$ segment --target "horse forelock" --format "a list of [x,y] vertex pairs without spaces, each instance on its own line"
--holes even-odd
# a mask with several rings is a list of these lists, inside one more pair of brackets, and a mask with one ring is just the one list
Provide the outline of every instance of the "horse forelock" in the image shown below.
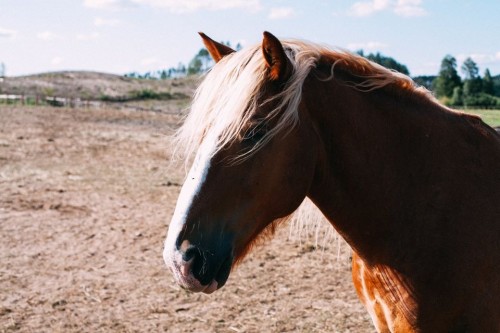
[[174,151],[182,153],[182,157],[187,159],[195,154],[204,138],[209,135],[213,135],[217,137],[214,154],[237,138],[259,108],[270,101],[274,102],[275,107],[267,113],[267,120],[274,119],[274,126],[269,129],[250,151],[243,152],[238,156],[234,156],[232,160],[242,160],[250,156],[276,135],[284,130],[292,128],[298,121],[298,106],[300,102],[303,82],[320,57],[320,49],[298,41],[284,41],[283,45],[289,58],[292,69],[292,75],[280,93],[267,99],[261,100],[262,89],[268,78],[266,70],[266,64],[261,52],[261,45],[256,45],[226,56],[209,71],[195,93],[188,115],[183,124],[173,137]]

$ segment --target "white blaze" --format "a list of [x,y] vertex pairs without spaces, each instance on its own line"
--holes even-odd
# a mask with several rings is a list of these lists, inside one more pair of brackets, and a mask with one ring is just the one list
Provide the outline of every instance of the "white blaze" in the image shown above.
[[182,187],[179,195],[174,213],[168,229],[167,237],[165,241],[163,255],[166,265],[175,270],[174,258],[176,249],[175,244],[185,222],[190,208],[194,199],[199,192],[202,186],[205,181],[210,164],[211,158],[216,145],[216,141],[213,135],[204,140],[197,153],[192,166]]

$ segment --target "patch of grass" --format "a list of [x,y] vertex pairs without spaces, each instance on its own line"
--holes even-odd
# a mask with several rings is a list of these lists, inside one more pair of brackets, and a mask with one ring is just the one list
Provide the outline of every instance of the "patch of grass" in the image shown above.
[[483,120],[485,122],[489,125],[493,127],[499,127],[500,125],[500,110],[488,110],[470,109],[472,110],[467,109],[462,111],[466,112],[464,113],[474,114],[480,116]]

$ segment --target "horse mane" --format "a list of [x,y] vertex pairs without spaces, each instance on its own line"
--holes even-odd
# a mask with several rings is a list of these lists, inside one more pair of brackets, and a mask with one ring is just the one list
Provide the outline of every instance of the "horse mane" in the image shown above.
[[367,92],[389,86],[402,93],[417,95],[427,99],[433,99],[432,95],[424,88],[418,87],[408,76],[381,66],[362,57],[344,50],[332,50],[318,44],[296,40],[284,40],[282,43],[292,66],[292,75],[280,93],[259,104],[262,88],[267,79],[266,67],[260,44],[252,46],[226,56],[209,71],[195,93],[187,118],[173,137],[174,151],[181,154],[186,160],[197,151],[204,137],[209,133],[214,134],[217,138],[215,153],[240,136],[245,126],[261,105],[273,101],[278,101],[276,107],[268,113],[266,120],[275,119],[275,124],[255,145],[252,149],[235,157],[234,161],[241,161],[250,156],[279,133],[293,128],[298,122],[298,106],[300,102],[303,83],[313,69],[328,68],[329,74],[324,80],[335,79],[337,71],[347,73],[354,80],[341,80],[342,83],[361,91]]
[[400,93],[406,93],[420,96],[424,98],[433,100],[432,94],[426,89],[417,85],[410,77],[397,71],[384,67],[361,56],[345,50],[336,51],[324,49],[322,53],[322,57],[320,61],[324,66],[330,67],[330,78],[334,78],[335,71],[342,71],[348,74],[355,79],[352,81],[343,81],[343,83],[363,92],[368,92],[390,86]]

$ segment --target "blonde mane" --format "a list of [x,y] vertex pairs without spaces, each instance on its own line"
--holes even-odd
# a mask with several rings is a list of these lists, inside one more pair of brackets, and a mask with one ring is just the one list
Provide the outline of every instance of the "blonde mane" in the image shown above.
[[[173,141],[175,151],[187,158],[197,151],[205,135],[210,131],[218,137],[214,154],[237,138],[258,108],[263,85],[267,79],[266,65],[261,52],[261,45],[258,44],[226,56],[209,71],[195,93],[189,113],[184,123],[174,136]],[[292,75],[281,92],[261,104],[265,104],[271,101],[278,101],[277,106],[267,114],[267,120],[276,119],[276,125],[269,129],[253,149],[238,156],[240,160],[250,156],[276,135],[296,125],[298,121],[298,108],[301,98],[303,82],[311,72],[320,62],[330,67],[330,74],[325,80],[333,79],[335,70],[343,70],[358,79],[352,82],[346,81],[342,82],[360,91],[371,91],[391,85],[400,90],[432,98],[427,90],[417,87],[411,79],[405,75],[385,68],[362,57],[345,51],[333,51],[317,44],[295,40],[281,41],[292,65]]]
[[[238,138],[258,108],[263,86],[267,79],[266,64],[259,44],[228,55],[219,61],[206,75],[196,92],[188,115],[183,124],[173,137],[174,153],[180,153],[186,162],[195,154],[204,138],[209,132],[217,138],[215,153]],[[292,75],[280,93],[261,103],[265,104],[271,100],[277,102],[275,108],[268,113],[267,120],[274,119],[274,124],[255,145],[253,149],[235,157],[239,162],[250,156],[275,136],[292,128],[298,123],[298,106],[301,99],[303,82],[317,65],[327,65],[330,71],[325,80],[333,79],[337,70],[343,70],[356,79],[352,82],[344,81],[343,83],[361,91],[370,91],[390,85],[402,91],[430,96],[424,89],[417,88],[410,78],[402,74],[389,70],[362,57],[342,50],[335,52],[317,44],[295,40],[286,40],[281,42],[292,66]],[[285,219],[291,221],[291,234],[303,239],[304,234],[313,235],[317,246],[320,238],[338,237],[332,230],[330,225],[324,222],[324,217],[307,198],[301,207],[291,216]]]

